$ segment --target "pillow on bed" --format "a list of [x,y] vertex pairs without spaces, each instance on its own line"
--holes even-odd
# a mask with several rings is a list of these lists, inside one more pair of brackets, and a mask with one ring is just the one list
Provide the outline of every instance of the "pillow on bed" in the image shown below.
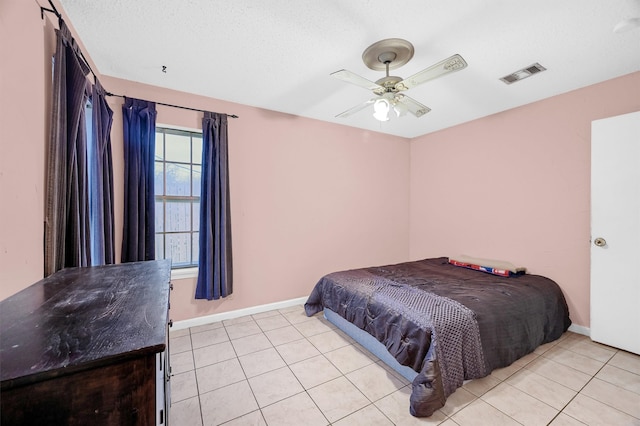
[[510,262],[491,259],[484,259],[463,255],[453,257],[449,257],[449,263],[458,266],[465,267],[501,276],[520,275],[526,273],[526,267],[516,266]]

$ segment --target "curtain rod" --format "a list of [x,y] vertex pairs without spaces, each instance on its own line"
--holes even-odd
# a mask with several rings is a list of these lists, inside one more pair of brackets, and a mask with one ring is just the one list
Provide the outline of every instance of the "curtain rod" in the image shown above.
[[[41,14],[41,19],[44,19],[44,12],[53,13],[58,19],[59,23],[64,21],[61,15],[53,3],[52,0],[48,0],[51,7],[51,9],[40,6]],[[98,79],[96,74],[91,67],[89,63],[80,49],[77,45],[76,51],[79,55],[82,60],[87,67],[89,71],[94,77],[94,79]]]
[[[51,9],[40,6],[41,14],[41,19],[44,19],[44,12],[52,13],[60,20],[58,21],[63,21],[62,17],[51,0],[47,0],[51,7]],[[203,110],[193,108],[170,104],[163,103],[159,102],[154,102],[158,105],[161,105],[176,108],[195,111],[202,112],[208,112]],[[84,56],[82,51],[78,48],[78,52],[90,71],[93,75],[95,80],[97,77],[95,73]],[[114,94],[107,91],[105,94],[108,96],[114,96],[118,97],[127,98],[125,96],[121,95]],[[225,114],[229,117],[234,118],[239,118],[236,114]]]
[[44,19],[44,12],[47,11],[45,12],[53,13],[58,19],[62,19],[62,17],[51,0],[48,0],[49,5],[50,3],[51,8],[52,9],[50,9],[40,6],[41,14],[41,19]]
[[[159,102],[154,102],[155,104],[170,107],[188,110],[200,112],[209,112],[204,110],[188,107],[178,105],[170,104]],[[122,95],[114,94],[110,92],[107,91],[104,95],[109,96],[120,97],[126,99],[126,96]],[[228,117],[233,118],[238,118],[240,117],[234,114],[226,114]]]

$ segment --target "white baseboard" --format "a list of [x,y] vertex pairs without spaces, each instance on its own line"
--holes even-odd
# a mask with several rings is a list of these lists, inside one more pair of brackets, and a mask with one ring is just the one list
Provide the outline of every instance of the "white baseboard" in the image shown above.
[[578,325],[572,324],[568,329],[568,331],[587,336],[591,337],[590,336],[590,328]]
[[184,320],[174,321],[172,329],[177,330],[186,329],[191,327],[209,324],[215,322],[256,314],[276,309],[281,309],[293,306],[303,305],[309,297],[300,297],[302,298],[293,299],[241,309]]
[[[303,305],[309,297],[302,297],[293,299],[236,310],[184,320],[177,321],[173,322],[172,330],[179,330],[188,328],[236,318],[244,316],[256,314],[276,309],[281,309],[293,306]],[[568,331],[587,336],[590,336],[590,328],[574,324],[569,327]]]

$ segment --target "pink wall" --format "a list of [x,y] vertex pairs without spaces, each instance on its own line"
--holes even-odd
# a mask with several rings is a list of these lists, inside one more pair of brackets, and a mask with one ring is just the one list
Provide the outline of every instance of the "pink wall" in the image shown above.
[[[320,277],[330,271],[382,263],[399,262],[408,258],[409,174],[409,140],[177,92],[106,77],[101,80],[106,89],[114,93],[156,101],[237,114],[241,117],[230,121],[230,175],[234,256],[234,295],[221,301],[194,301],[194,279],[176,280],[172,297],[172,319],[178,320],[306,296]],[[41,20],[39,7],[33,2],[5,0],[0,3],[3,58],[0,67],[2,94],[0,101],[3,121],[0,136],[0,201],[0,299],[4,299],[42,278],[43,250],[44,173],[50,92],[53,27],[49,19]],[[121,98],[112,97],[109,101],[115,113],[112,134],[114,169],[117,258],[122,235],[123,162]],[[158,106],[158,123],[200,129],[201,113]],[[91,54],[82,46],[88,60]],[[21,40],[17,44],[6,40]]]
[[51,72],[51,57],[55,48],[53,39],[47,39],[44,34],[53,32],[48,20],[41,20],[39,8],[34,1],[2,0],[0,4],[0,93],[0,300],[5,298],[41,278],[43,273],[43,252],[42,248],[44,208],[44,179],[45,157],[44,141],[48,130],[47,118],[50,105],[44,102],[44,93],[50,91]]
[[[409,143],[404,139],[226,102],[113,78],[103,78],[103,84],[113,93],[161,102],[240,115],[239,119],[229,119],[230,184],[234,270],[234,292],[231,297],[218,301],[194,301],[195,279],[175,280],[172,298],[172,316],[174,320],[184,319],[306,296],[321,276],[334,270],[400,261],[408,259]],[[196,129],[201,128],[202,114],[158,105],[157,123]],[[112,135],[116,188],[122,188],[122,149],[121,98],[110,98],[115,117]],[[117,214],[116,229],[121,230],[121,214]],[[119,200],[115,211],[123,211]]]
[[[305,296],[321,275],[333,270],[460,253],[511,260],[558,281],[568,298],[574,323],[589,327],[589,149],[591,120],[640,110],[640,73],[636,73],[421,137],[412,141],[116,79],[102,78],[103,85],[111,92],[157,101],[237,114],[241,117],[229,123],[235,287],[234,296],[217,302],[193,301],[194,279],[177,280],[172,305],[172,319],[179,320]],[[37,3],[18,0],[0,1],[0,94],[0,300],[41,279],[45,151],[47,136],[53,27],[48,19],[41,20]],[[121,242],[123,178],[121,98],[109,98],[115,113],[112,135],[115,177],[117,247]],[[201,114],[159,106],[158,123],[199,129]]]
[[414,259],[444,255],[468,254],[472,256],[507,260],[526,266],[531,273],[547,276],[557,281],[562,288],[568,301],[573,322],[578,325],[589,327],[590,221],[590,130],[592,120],[640,110],[640,72],[638,72],[411,140],[410,257]]

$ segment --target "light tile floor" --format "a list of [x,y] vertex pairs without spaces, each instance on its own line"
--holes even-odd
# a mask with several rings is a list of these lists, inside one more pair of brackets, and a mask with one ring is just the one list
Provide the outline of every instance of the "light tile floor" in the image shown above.
[[179,426],[239,425],[300,426],[357,426],[439,424],[444,426],[487,425],[640,425],[640,356],[595,343],[585,336],[568,332],[557,341],[542,346],[513,364],[479,380],[470,381],[448,398],[446,405],[428,418],[414,418],[409,413],[410,384],[319,315],[306,317],[302,305],[171,332],[170,337],[170,352],[173,375],[171,379],[171,424]]

